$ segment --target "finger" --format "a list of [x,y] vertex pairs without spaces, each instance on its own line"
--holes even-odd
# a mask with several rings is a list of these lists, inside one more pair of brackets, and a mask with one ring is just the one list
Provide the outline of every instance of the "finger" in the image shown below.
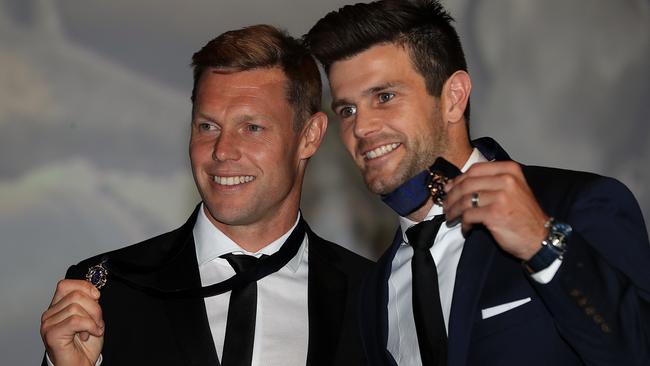
[[468,225],[485,224],[486,220],[490,215],[491,211],[491,207],[487,206],[479,207],[464,211],[461,221],[463,225]]
[[[503,195],[501,191],[477,191],[475,192],[467,193],[453,200],[448,200],[444,208],[447,220],[453,222],[465,219],[468,211],[472,211],[480,208],[484,208],[498,202],[501,196]],[[483,223],[482,221],[480,222],[469,222],[473,224],[478,223]],[[476,200],[472,199],[476,193]],[[477,201],[474,205],[473,201]]]
[[[104,328],[99,326],[88,316],[77,315],[75,314],[68,317],[57,323],[49,323],[47,322],[42,325],[41,334],[44,342],[48,348],[54,349],[68,346],[73,340],[76,335],[82,332],[86,332],[94,336],[99,337],[103,336]],[[86,341],[90,338],[88,337]]]
[[[92,326],[89,325],[87,329],[82,329],[79,331],[85,331],[97,336],[101,335],[103,332],[104,324],[103,320],[97,321],[80,305],[77,303],[73,303],[51,316],[42,323],[42,327],[44,331],[64,325],[69,319],[73,318],[88,319],[92,321]],[[72,335],[78,330],[74,329],[66,329],[69,331],[65,334]]]
[[521,171],[521,166],[517,163],[513,161],[495,161],[493,162],[486,162],[476,163],[471,166],[466,172],[469,177],[478,176],[505,174],[520,175]]
[[445,192],[469,178],[482,177],[504,174],[510,174],[516,177],[524,177],[520,166],[518,163],[510,161],[500,161],[496,162],[483,162],[474,164],[464,173],[457,177],[452,181],[447,183]]
[[102,319],[102,311],[97,299],[92,298],[85,292],[76,290],[69,293],[55,304],[43,313],[41,321],[45,321],[52,316],[60,312],[72,304],[80,305],[99,325]]
[[90,337],[90,333],[84,331],[84,332],[77,333],[81,341],[86,342],[89,338]]
[[[42,331],[42,337],[44,342],[48,348],[54,349],[69,345],[78,334],[85,332],[96,337],[102,337],[104,329],[97,327],[94,321],[90,318],[77,315],[73,315],[65,319],[61,322],[47,327]],[[91,337],[87,337],[85,341],[86,341]]]
[[64,297],[68,294],[73,291],[81,291],[86,293],[90,297],[95,299],[99,299],[100,293],[92,284],[87,281],[83,280],[79,280],[63,279],[65,280],[60,280],[57,284],[56,290],[51,303],[50,306],[54,305],[60,301]]
[[510,176],[502,175],[495,176],[475,177],[466,179],[456,184],[447,193],[445,200],[447,205],[453,205],[456,201],[461,200],[467,195],[470,195],[475,192],[493,191],[505,189],[510,182],[507,180],[515,179]]

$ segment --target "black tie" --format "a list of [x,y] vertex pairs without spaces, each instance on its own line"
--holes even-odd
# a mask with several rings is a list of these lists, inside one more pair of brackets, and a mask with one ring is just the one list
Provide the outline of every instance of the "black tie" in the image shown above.
[[[255,331],[257,296],[257,281],[251,281],[243,287],[233,289],[230,296],[226,328],[224,345],[221,366],[250,366],[252,362],[252,357]],[[226,258],[236,273],[245,272],[252,269],[258,264],[260,259],[249,255],[242,255],[226,254],[221,257]]]
[[430,251],[437,233],[441,225],[445,220],[444,215],[438,215],[429,221],[424,221],[408,229],[406,235],[414,251],[412,262],[412,272],[413,310],[419,348],[423,366],[443,366],[447,364],[447,336],[441,307],[436,266]]

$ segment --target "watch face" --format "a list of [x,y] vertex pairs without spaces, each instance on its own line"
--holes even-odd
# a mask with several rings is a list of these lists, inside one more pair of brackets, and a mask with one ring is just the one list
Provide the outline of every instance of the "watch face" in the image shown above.
[[566,249],[566,240],[572,231],[571,226],[565,223],[558,222],[554,222],[550,228],[549,233],[549,241],[552,246],[559,249],[563,251]]
[[560,222],[554,222],[553,227],[550,229],[553,231],[561,234],[565,237],[567,237],[572,231],[572,227],[568,224]]

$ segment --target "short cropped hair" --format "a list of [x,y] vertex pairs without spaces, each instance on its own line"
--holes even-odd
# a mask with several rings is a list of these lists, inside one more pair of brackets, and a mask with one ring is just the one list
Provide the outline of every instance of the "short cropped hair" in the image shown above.
[[[444,83],[453,73],[459,70],[467,71],[467,65],[459,37],[451,22],[455,21],[437,0],[384,0],[370,3],[361,3],[345,6],[336,11],[331,12],[317,22],[304,37],[305,44],[321,63],[328,74],[331,66],[335,62],[352,57],[378,44],[390,43],[404,46],[408,53],[414,68],[424,77],[428,94],[436,97],[440,97]],[[465,120],[469,123],[469,102],[465,111]]]
[[300,41],[290,36],[286,33],[270,25],[255,25],[226,32],[211,40],[192,57],[193,77],[192,103],[195,103],[198,84],[203,73],[206,69],[213,68],[222,69],[226,72],[237,72],[263,68],[271,68],[278,67],[282,69],[288,80],[287,91],[287,100],[294,110],[294,128],[297,132],[302,128],[305,121],[312,115],[321,109],[322,84],[316,62]]

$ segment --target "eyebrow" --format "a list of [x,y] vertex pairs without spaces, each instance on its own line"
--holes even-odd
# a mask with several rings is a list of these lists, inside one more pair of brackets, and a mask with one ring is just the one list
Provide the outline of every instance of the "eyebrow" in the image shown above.
[[[365,90],[360,94],[364,97],[378,93],[389,89],[402,87],[403,83],[397,82],[387,82],[382,84],[370,87]],[[345,105],[352,105],[353,103],[343,98],[341,99],[333,100],[331,104],[331,109],[334,110],[339,107]]]
[[203,119],[209,120],[210,121],[214,121],[214,118],[211,116],[202,112],[199,112],[197,111],[193,114],[192,119],[193,121],[200,118]]
[[[245,113],[239,116],[234,120],[237,123],[247,122],[262,119],[270,120],[270,117],[264,114]],[[201,112],[197,112],[193,120],[199,119],[203,119],[207,120],[211,122],[218,123],[217,119],[214,118],[208,114]]]

